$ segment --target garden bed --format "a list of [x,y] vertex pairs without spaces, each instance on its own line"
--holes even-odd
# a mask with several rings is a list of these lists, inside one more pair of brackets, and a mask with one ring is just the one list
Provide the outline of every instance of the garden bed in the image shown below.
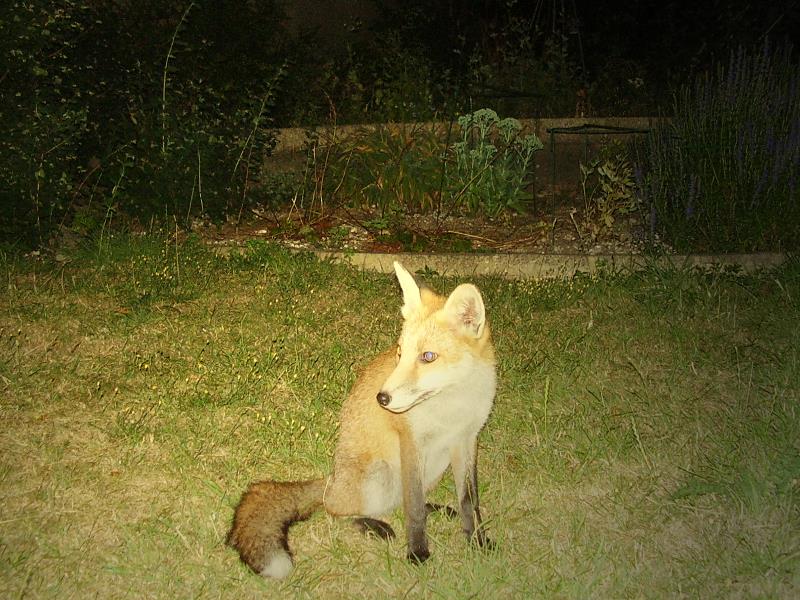
[[[257,239],[276,241],[290,248],[312,250],[337,250],[355,252],[441,252],[567,254],[640,254],[652,245],[647,241],[647,230],[641,214],[633,213],[617,221],[611,228],[595,238],[584,230],[584,207],[578,189],[560,185],[557,191],[559,203],[554,209],[551,205],[553,196],[550,190],[543,191],[529,212],[492,218],[477,216],[416,214],[387,217],[374,210],[340,208],[322,217],[308,218],[298,211],[257,209],[239,222],[231,221],[221,224],[197,222],[193,230],[211,245],[234,245]],[[669,253],[669,248],[659,243],[660,251]]]

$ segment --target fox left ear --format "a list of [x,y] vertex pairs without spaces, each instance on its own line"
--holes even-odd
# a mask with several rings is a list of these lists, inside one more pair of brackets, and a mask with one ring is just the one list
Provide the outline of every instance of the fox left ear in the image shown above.
[[394,261],[394,267],[397,278],[403,293],[404,304],[401,310],[402,316],[406,319],[420,308],[421,304],[421,295],[420,290],[413,276],[398,262]]
[[486,322],[485,315],[485,307],[479,290],[473,284],[461,284],[451,293],[446,302],[443,310],[450,317],[454,324],[466,334],[478,338],[482,336]]

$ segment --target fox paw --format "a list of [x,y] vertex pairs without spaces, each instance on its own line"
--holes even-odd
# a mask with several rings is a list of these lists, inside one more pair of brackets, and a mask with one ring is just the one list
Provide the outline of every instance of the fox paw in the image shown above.
[[474,546],[486,551],[493,551],[497,548],[497,544],[492,540],[488,538],[482,532],[478,532],[480,533],[473,534],[470,539],[470,543]]
[[382,539],[387,540],[391,539],[395,537],[395,532],[389,524],[381,520],[364,517],[354,519],[354,523],[359,529],[363,533],[367,535],[373,535]]
[[420,564],[426,561],[430,556],[430,551],[426,548],[420,548],[415,550],[409,550],[407,554],[407,559],[411,562],[415,564]]

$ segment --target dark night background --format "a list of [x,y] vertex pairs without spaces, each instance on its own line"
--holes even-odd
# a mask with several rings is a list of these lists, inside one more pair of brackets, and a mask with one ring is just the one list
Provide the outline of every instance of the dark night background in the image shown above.
[[[594,114],[613,116],[652,114],[670,103],[672,89],[740,46],[753,47],[768,37],[776,42],[797,35],[800,13],[797,2],[623,2],[608,0],[515,1],[503,0],[469,1],[316,0],[274,1],[220,0],[193,4],[176,42],[173,78],[201,81],[221,97],[258,92],[268,80],[276,84],[271,115],[279,127],[326,121],[333,106],[340,121],[425,120],[441,113],[499,103],[499,109],[520,116],[573,116],[576,89],[588,88]],[[75,48],[100,77],[115,81],[120,97],[147,85],[148,67],[158,76],[175,29],[188,2],[147,1],[135,2],[87,2],[92,20]],[[109,97],[108,112],[111,119],[119,109]]]
[[[572,97],[561,105],[557,98],[561,85],[586,85],[593,89],[595,110],[605,115],[642,114],[655,111],[669,101],[671,90],[738,47],[758,45],[767,36],[776,41],[796,37],[800,24],[800,10],[795,2],[652,1],[576,0],[547,1],[467,0],[390,2],[386,1],[333,2],[302,0],[286,4],[288,30],[324,51],[323,57],[335,56],[342,62],[370,62],[370,58],[392,53],[387,40],[397,39],[402,50],[396,57],[399,61],[418,50],[440,77],[448,73],[450,86],[442,88],[455,94],[479,94],[488,90],[496,95],[531,94],[527,103],[517,102],[514,111],[541,116],[569,115]],[[642,85],[631,90],[627,82],[638,79]],[[632,95],[630,99],[618,98],[620,93]],[[438,98],[440,107],[446,105],[446,98]],[[220,36],[235,35],[230,28]],[[539,85],[537,78],[550,84]]]
[[[735,52],[739,70],[744,56],[786,56],[800,29],[799,2],[723,2],[575,0],[530,1],[512,0],[353,0],[223,0],[194,2],[159,0],[31,0],[0,5],[0,128],[7,132],[0,142],[0,236],[39,244],[67,222],[93,229],[112,210],[138,216],[184,214],[198,210],[191,195],[200,173],[204,184],[203,212],[217,219],[252,202],[250,182],[275,144],[274,129],[338,123],[445,121],[463,113],[491,107],[504,117],[671,116],[676,91],[697,81],[696,77],[725,68]],[[790,81],[797,51],[790,49],[788,67],[775,68],[776,81]],[[768,153],[774,150],[773,124],[759,130]],[[289,188],[267,190],[275,202],[291,197]],[[746,98],[742,87],[738,105],[769,102],[769,98]],[[792,84],[785,87],[783,106],[794,105]],[[753,173],[753,190],[766,175]]]

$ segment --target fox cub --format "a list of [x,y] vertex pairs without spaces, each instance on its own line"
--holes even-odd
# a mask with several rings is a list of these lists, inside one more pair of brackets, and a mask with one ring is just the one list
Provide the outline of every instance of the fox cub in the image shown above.
[[409,560],[423,562],[430,556],[425,528],[427,515],[432,506],[425,503],[426,493],[436,485],[448,466],[452,468],[463,530],[469,540],[482,547],[487,544],[479,510],[476,459],[478,435],[488,418],[496,391],[495,358],[482,297],[475,285],[461,284],[446,298],[418,286],[412,275],[396,261],[394,267],[403,295],[402,315],[404,320],[398,344],[373,360],[361,374],[341,409],[340,433],[334,456],[333,474],[325,478],[298,482],[263,481],[251,483],[237,506],[227,541],[253,571],[267,577],[284,578],[291,572],[292,563],[287,534],[291,524],[306,519],[321,506],[331,515],[354,517],[361,528],[387,538],[395,535],[390,526],[378,518],[403,505]]

